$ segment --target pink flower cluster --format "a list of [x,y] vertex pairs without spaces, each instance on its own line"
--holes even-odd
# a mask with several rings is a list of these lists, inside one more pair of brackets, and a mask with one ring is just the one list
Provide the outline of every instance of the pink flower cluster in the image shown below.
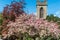
[[[6,30],[7,31],[7,33],[6,32],[5,33],[4,32],[2,34],[4,37],[7,37],[5,35],[10,36],[10,35],[17,34],[18,33],[21,32],[21,33],[24,33],[27,32],[29,35],[33,36],[37,34],[39,34],[41,38],[43,35],[46,36],[51,34],[52,36],[55,36],[58,37],[60,33],[60,30],[58,29],[59,26],[55,23],[54,22],[49,22],[46,20],[40,18],[40,19],[36,19],[36,16],[35,15],[27,15],[27,14],[20,15],[20,16],[15,19],[15,22],[12,22],[11,21],[7,24],[8,29]],[[4,35],[4,34],[6,34]]]

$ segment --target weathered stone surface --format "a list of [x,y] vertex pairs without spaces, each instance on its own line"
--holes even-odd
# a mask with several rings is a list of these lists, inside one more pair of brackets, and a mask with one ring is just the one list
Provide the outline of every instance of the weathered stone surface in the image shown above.
[[40,9],[43,8],[43,12],[42,10],[43,14],[43,17],[41,18],[46,19],[47,13],[47,1],[45,0],[44,1],[43,3],[39,2],[39,0],[37,0],[37,18],[40,18],[41,14],[40,16],[41,12]]

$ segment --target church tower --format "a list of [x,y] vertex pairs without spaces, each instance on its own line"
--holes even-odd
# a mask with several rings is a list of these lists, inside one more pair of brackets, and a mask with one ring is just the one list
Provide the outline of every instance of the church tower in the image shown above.
[[47,0],[37,0],[37,6],[36,4],[37,8],[37,18],[41,18],[46,19],[47,13]]

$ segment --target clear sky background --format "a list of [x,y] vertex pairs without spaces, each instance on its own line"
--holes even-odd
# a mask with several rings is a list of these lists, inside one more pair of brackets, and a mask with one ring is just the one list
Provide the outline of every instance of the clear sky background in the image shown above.
[[[60,0],[47,0],[48,3],[46,4],[48,5],[47,8],[47,13],[48,15],[53,14],[56,16],[60,17]],[[30,14],[30,13],[34,13],[35,15],[36,11],[36,0],[25,0],[26,4],[25,7],[25,11]],[[6,7],[6,4],[10,4],[12,0],[0,0],[0,12],[2,12],[5,5]]]

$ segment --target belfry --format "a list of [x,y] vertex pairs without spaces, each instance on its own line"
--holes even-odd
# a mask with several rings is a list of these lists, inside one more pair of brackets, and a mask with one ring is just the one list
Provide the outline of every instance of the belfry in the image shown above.
[[47,0],[37,0],[37,6],[36,4],[37,10],[37,18],[41,18],[46,19],[47,13]]

